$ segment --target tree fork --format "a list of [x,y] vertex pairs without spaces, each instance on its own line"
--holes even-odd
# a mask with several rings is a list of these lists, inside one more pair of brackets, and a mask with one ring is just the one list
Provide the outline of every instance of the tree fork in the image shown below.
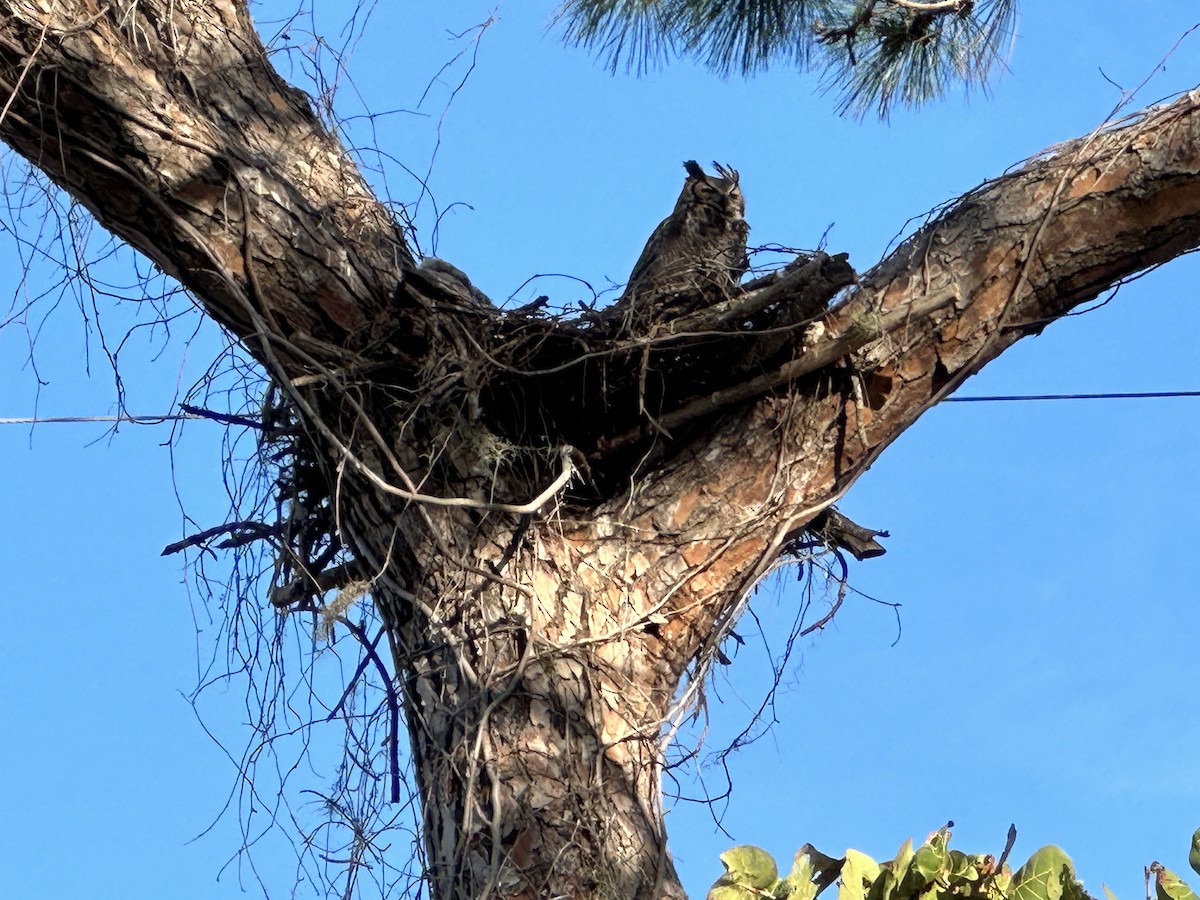
[[[302,97],[271,69],[243,4],[229,0],[140,0],[130,20],[86,1],[0,0],[0,136],[94,213],[100,222],[174,275],[283,384],[330,491],[339,490],[339,536],[354,553],[354,575],[368,582],[388,632],[425,810],[427,863],[434,896],[537,896],[545,887],[567,896],[678,897],[683,894],[666,852],[659,792],[664,735],[683,676],[697,684],[748,593],[802,529],[839,499],[884,448],[928,409],[1006,348],[1123,279],[1200,244],[1200,91],[1067,145],[967,194],[876,266],[812,329],[800,329],[768,371],[664,398],[673,434],[606,421],[586,462],[552,420],[534,445],[520,446],[488,423],[484,384],[498,373],[520,385],[522,367],[470,338],[500,316],[455,268],[432,261],[417,267],[394,220]],[[595,348],[627,383],[635,380],[638,358],[601,342]],[[771,303],[807,303],[807,285],[780,280]],[[538,501],[563,473],[579,477],[561,499]],[[609,469],[606,490],[587,490],[585,467]],[[626,433],[637,454],[606,451]],[[531,398],[524,419],[538,420],[544,410]],[[670,380],[672,356],[657,360]]]

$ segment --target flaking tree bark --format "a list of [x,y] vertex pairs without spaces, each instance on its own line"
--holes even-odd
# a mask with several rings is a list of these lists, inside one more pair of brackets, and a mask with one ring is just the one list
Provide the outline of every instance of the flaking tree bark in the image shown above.
[[669,719],[682,678],[698,679],[755,584],[791,542],[837,501],[883,449],[922,414],[1005,349],[1130,275],[1200,244],[1200,91],[1054,150],[965,196],[860,278],[839,257],[815,256],[640,334],[625,334],[601,311],[569,321],[498,311],[457,268],[411,255],[395,220],[300,93],[274,73],[244,5],[236,0],[140,0],[134,5],[75,0],[0,1],[0,136],[117,234],[171,274],[267,369],[276,385],[276,412],[301,432],[294,446],[312,509],[323,508],[329,540],[348,548],[349,564],[278,588],[277,606],[319,602],[320,592],[351,579],[366,584],[386,625],[423,803],[428,876],[433,897],[679,897],[684,895],[666,849],[659,780]]

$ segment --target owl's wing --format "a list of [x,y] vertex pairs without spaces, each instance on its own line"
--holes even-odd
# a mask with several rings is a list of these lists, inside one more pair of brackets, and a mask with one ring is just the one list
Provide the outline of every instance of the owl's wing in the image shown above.
[[651,234],[631,272],[627,283],[626,292],[653,273],[655,266],[660,262],[664,249],[671,246],[680,233],[676,217],[672,215],[663,220]]

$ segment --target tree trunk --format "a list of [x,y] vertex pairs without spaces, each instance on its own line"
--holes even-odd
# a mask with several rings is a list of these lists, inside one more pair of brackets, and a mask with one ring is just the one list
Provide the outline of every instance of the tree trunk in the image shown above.
[[682,897],[666,847],[660,790],[663,755],[681,683],[699,684],[751,589],[787,547],[919,416],[1006,348],[1127,276],[1200,244],[1200,90],[1119,128],[1077,140],[967,195],[864,276],[832,310],[820,305],[853,278],[842,259],[820,256],[640,335],[624,334],[602,315],[567,323],[496,311],[452,265],[412,259],[397,224],[299,94],[271,69],[243,5],[233,0],[139,0],[126,14],[83,0],[0,0],[0,136],[94,213],[100,222],[169,271],[264,365],[278,386],[275,421],[295,458],[290,515],[310,532],[292,531],[283,570],[297,575],[276,604],[318,604],[333,581],[316,575],[343,544],[385,621],[424,807],[428,875],[433,897]]

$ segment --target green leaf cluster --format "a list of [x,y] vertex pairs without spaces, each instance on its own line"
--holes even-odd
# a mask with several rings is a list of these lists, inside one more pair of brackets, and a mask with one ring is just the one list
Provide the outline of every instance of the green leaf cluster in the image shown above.
[[558,12],[568,41],[595,49],[614,70],[623,66],[640,72],[678,56],[693,57],[722,74],[749,74],[779,63],[824,72],[826,87],[841,90],[840,111],[861,115],[874,108],[884,118],[896,104],[917,105],[942,96],[951,84],[982,85],[1006,54],[1015,30],[1018,0],[723,0],[566,0]]
[[[1178,877],[1174,872],[1155,861],[1148,869],[1148,873],[1154,876],[1155,882],[1156,900],[1200,900],[1188,884]],[[1200,829],[1197,829],[1192,838],[1189,856],[1189,863],[1194,871],[1200,874]],[[1110,900],[1116,899],[1106,890]]]
[[[950,831],[946,827],[932,834],[920,847],[914,848],[911,840],[905,842],[893,859],[881,863],[858,851],[848,849],[842,858],[828,857],[807,844],[796,853],[790,874],[781,878],[774,858],[760,847],[745,845],[733,848],[720,855],[725,871],[708,892],[708,900],[814,900],[827,888],[837,881],[837,900],[1033,900],[1093,900],[1076,877],[1073,861],[1062,849],[1051,845],[1039,849],[1013,873],[1005,860],[989,855],[970,855],[949,847]],[[1156,861],[1148,870],[1154,874],[1158,900],[1200,900],[1186,883]],[[1200,829],[1193,835],[1189,863],[1200,874]],[[1105,888],[1108,900],[1117,899]]]

